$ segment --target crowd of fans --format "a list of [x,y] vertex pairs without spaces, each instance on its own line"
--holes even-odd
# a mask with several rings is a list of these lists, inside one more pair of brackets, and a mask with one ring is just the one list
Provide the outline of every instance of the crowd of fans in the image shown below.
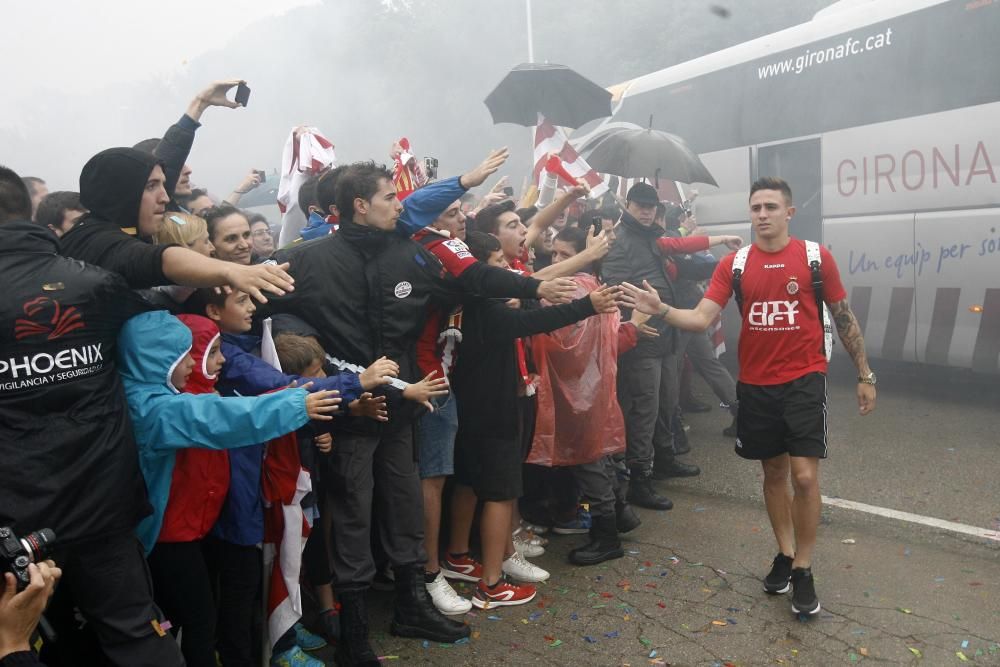
[[[324,664],[302,652],[335,641],[338,664],[378,665],[369,641],[368,590],[387,583],[397,591],[391,630],[400,636],[452,643],[470,635],[460,616],[471,609],[527,604],[550,574],[534,563],[553,534],[587,535],[568,557],[577,566],[623,557],[622,536],[642,524],[632,505],[663,511],[673,505],[652,482],[701,472],[680,459],[690,448],[683,413],[711,410],[690,393],[690,373],[700,372],[721,402],[736,414],[736,386],[705,333],[682,332],[640,311],[623,283],[651,286],[665,303],[693,307],[715,265],[709,246],[740,247],[739,237],[702,235],[687,204],[662,202],[655,188],[638,182],[625,195],[590,199],[585,185],[570,185],[541,208],[534,187],[517,202],[499,185],[479,200],[470,193],[505,165],[507,150],[494,151],[470,171],[399,192],[392,171],[371,161],[316,172],[301,184],[297,201],[307,222],[299,240],[281,249],[267,217],[238,208],[240,197],[261,183],[254,171],[221,201],[194,185],[187,158],[206,109],[236,106],[225,95],[237,82],[218,82],[196,96],[184,115],[162,137],[99,152],[82,167],[79,192],[48,192],[44,181],[0,168],[0,271],[8,292],[2,310],[0,524],[20,534],[48,526],[57,534],[56,567],[33,569],[32,597],[64,577],[51,613],[60,636],[48,653],[53,664],[69,664],[88,647],[72,620],[77,609],[112,664],[206,666],[259,664],[263,631],[275,665]],[[319,608],[315,634],[268,604],[262,631],[263,543],[271,542],[275,507],[311,526],[301,559],[305,585]],[[474,582],[472,600],[461,597],[448,581]],[[290,491],[276,469],[291,465]]]

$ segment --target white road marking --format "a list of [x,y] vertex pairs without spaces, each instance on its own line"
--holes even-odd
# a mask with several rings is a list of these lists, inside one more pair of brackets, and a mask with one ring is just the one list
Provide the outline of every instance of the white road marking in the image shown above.
[[884,517],[918,524],[996,541],[1000,541],[1000,532],[959,523],[897,510],[875,506],[839,498],[821,496],[821,500],[825,504],[846,509],[850,509]]

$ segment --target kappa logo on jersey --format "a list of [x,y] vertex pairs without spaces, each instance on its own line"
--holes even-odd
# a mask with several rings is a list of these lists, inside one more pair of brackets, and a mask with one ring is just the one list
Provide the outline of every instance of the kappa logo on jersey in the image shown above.
[[27,318],[20,318],[15,321],[15,340],[20,340],[30,336],[43,335],[50,341],[55,340],[74,330],[84,328],[85,324],[77,308],[73,307],[63,309],[57,301],[44,296],[40,296],[23,304],[23,310]]
[[453,239],[444,242],[443,245],[453,252],[459,259],[466,259],[472,257],[469,247],[462,241],[458,239]]
[[799,312],[799,300],[794,301],[768,301],[752,303],[748,312],[748,322],[751,329],[776,331],[800,329],[796,322],[796,316]]

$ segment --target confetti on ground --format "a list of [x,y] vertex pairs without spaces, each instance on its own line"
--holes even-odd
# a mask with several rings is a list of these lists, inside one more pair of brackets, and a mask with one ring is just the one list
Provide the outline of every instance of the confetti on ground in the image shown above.
[[696,507],[692,510],[695,512],[704,512],[706,508],[702,507]]
[[388,655],[384,656],[378,656],[377,660],[381,661],[394,660],[398,660],[400,656],[396,655]]
[[615,596],[609,592],[603,592],[599,595],[603,598],[612,598]]
[[638,550],[629,550],[626,552],[630,555],[637,555],[641,552]]
[[548,645],[551,647],[557,647],[562,645],[562,640],[557,639],[555,640]]
[[472,639],[476,640],[477,638],[478,640],[481,635],[482,634],[478,631],[473,631],[471,635]]
[[678,563],[680,559],[675,556],[671,556],[668,560],[669,560],[674,564]]
[[957,650],[956,655],[960,660],[964,662],[968,662],[968,658],[962,651],[958,651]]
[[713,620],[711,623],[716,626],[725,626],[729,624],[725,621],[719,620]]
[[607,605],[605,604],[599,604],[595,605],[591,605],[593,606],[590,608],[597,609],[606,608]]
[[940,576],[934,579],[935,583],[943,583],[945,580],[945,578]]
[[665,603],[661,602],[658,602],[657,605],[659,607],[662,609],[665,609],[666,607]]
[[851,545],[852,545],[856,544],[856,540],[852,538],[848,538],[841,541],[842,544]]
[[460,645],[469,644],[470,642],[470,638],[468,637],[464,637],[454,642],[455,645]]
[[868,649],[864,647],[860,647],[858,651],[860,655],[867,657],[869,656],[869,654]]
[[969,646],[969,641],[967,640],[963,640],[961,643],[961,648],[963,649],[967,649]]
[[618,631],[613,631],[611,632],[605,633],[605,637],[610,638],[616,638],[620,635]]
[[699,562],[695,562],[697,563],[691,563],[690,562],[689,567],[699,567],[703,565],[703,563]]
[[858,654],[852,652],[850,653],[849,654],[849,658],[851,662],[856,662],[860,659]]
[[584,636],[583,639],[588,643],[592,644],[597,643],[598,640],[594,638],[591,636]]
[[648,657],[650,658],[654,658],[657,656],[657,652],[654,648],[654,650],[651,650]]
[[919,649],[912,647],[908,647],[908,650],[915,656],[919,658],[923,657],[922,653]]
[[912,614],[912,610],[906,608],[898,607],[897,610],[905,614]]
[[528,620],[532,621],[536,621],[537,620],[544,615],[542,612],[533,612],[533,613],[529,615]]
[[651,646],[652,642],[648,638],[642,637],[640,637],[639,640],[643,645],[647,647]]
[[491,621],[499,621],[503,619],[499,616],[495,615],[491,615],[486,618]]
[[427,649],[430,647],[430,642],[426,640],[425,639],[422,643],[422,648]]
[[572,613],[570,616],[570,620],[575,621],[579,618],[577,613]]
[[438,646],[439,648],[450,649],[454,646],[450,643],[439,643]]

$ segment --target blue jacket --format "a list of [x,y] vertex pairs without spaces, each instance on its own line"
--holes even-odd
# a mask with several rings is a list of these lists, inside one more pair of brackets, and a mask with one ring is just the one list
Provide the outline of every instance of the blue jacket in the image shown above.
[[308,217],[306,226],[302,230],[300,235],[303,240],[311,240],[330,233],[335,225],[328,222],[322,215],[314,210]]
[[314,382],[308,391],[335,390],[340,392],[342,411],[346,411],[347,404],[360,397],[363,392],[358,375],[353,373],[342,373],[324,378],[304,378],[298,375],[291,375],[282,373],[256,355],[255,351],[259,350],[260,338],[249,334],[239,335],[223,333],[222,338],[221,350],[225,360],[217,382],[217,390],[224,395],[254,396],[285,387],[295,381],[301,384],[306,380]]
[[408,237],[428,226],[447,209],[450,205],[467,191],[460,183],[460,177],[453,177],[431,183],[416,190],[407,197],[402,203],[403,209],[397,222],[396,231],[401,234]]
[[296,430],[309,421],[305,407],[306,389],[293,389],[253,398],[225,398],[212,394],[180,394],[170,383],[170,374],[178,362],[191,349],[192,332],[177,319],[164,311],[153,311],[131,318],[120,331],[118,361],[139,453],[139,461],[154,512],[140,523],[137,532],[148,554],[155,543],[161,527],[168,498],[177,449],[189,447],[220,449],[244,447],[272,439]]
[[[263,538],[263,509],[260,485],[263,453],[263,445],[230,451],[230,486],[222,511],[211,534],[230,543],[248,546],[260,543]],[[283,374],[254,354],[260,343],[259,337],[223,333],[221,350],[226,360],[220,373],[216,386],[222,395],[254,396],[287,386],[293,381],[303,382],[301,376]],[[347,404],[360,396],[362,390],[358,376],[351,373],[344,373],[324,378],[316,378],[310,390],[339,390],[342,398],[341,409],[346,410]]]

